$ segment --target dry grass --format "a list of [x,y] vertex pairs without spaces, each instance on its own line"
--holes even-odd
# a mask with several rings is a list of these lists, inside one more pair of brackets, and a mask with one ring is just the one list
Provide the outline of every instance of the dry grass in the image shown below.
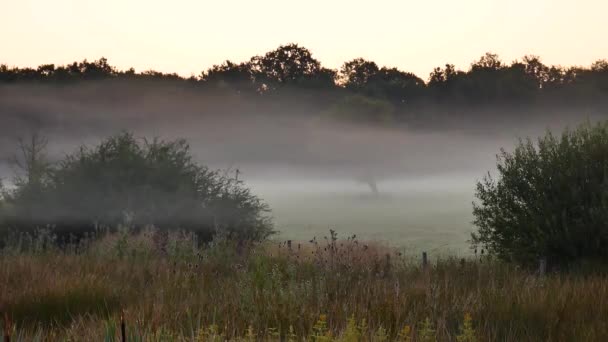
[[419,264],[386,247],[361,243],[353,238],[340,240],[329,234],[327,239],[291,243],[235,244],[222,240],[200,249],[189,235],[173,234],[161,247],[150,230],[135,237],[124,232],[107,236],[84,247],[58,250],[41,242],[42,237],[24,244],[14,242],[2,252],[0,259],[0,305],[14,323],[8,328],[15,340],[64,340],[79,341],[118,340],[120,316],[124,316],[129,341],[180,340],[253,340],[384,341],[388,340],[417,341],[604,341],[608,339],[608,278],[602,275],[549,275],[541,279],[530,273],[492,260],[437,260],[425,271]]

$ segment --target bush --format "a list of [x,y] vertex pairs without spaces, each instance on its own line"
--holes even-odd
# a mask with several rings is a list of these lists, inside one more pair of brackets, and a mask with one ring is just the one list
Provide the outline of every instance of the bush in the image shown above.
[[242,182],[197,164],[192,159],[188,144],[184,140],[168,141],[138,141],[128,132],[106,139],[96,147],[91,149],[83,147],[54,166],[45,168],[44,175],[29,176],[16,183],[16,189],[4,194],[4,226],[22,231],[31,231],[37,228],[50,226],[59,237],[65,237],[71,234],[78,235],[93,231],[97,227],[115,227],[122,225],[137,227],[153,225],[161,229],[183,229],[195,232],[202,240],[209,240],[219,230],[230,236],[241,239],[261,240],[273,232],[271,222],[267,216],[268,206],[244,187]]
[[474,203],[474,223],[479,227],[472,240],[475,245],[480,244],[502,259],[511,260],[524,264],[536,262],[539,257],[546,257],[551,265],[563,265],[581,261],[603,262],[608,261],[608,123],[586,124],[574,130],[566,130],[559,138],[549,132],[534,145],[530,139],[520,141],[512,154],[502,150],[498,156],[497,168],[500,176],[496,181],[489,174],[477,185],[476,194],[479,203]]

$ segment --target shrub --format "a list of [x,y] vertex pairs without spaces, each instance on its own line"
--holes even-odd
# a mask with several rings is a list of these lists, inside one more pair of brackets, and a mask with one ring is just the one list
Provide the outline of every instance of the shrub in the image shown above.
[[55,165],[46,169],[43,182],[37,181],[34,188],[32,181],[16,182],[16,189],[5,194],[5,215],[4,226],[27,232],[40,227],[51,226],[57,235],[64,238],[70,234],[81,235],[98,227],[115,227],[122,225],[137,227],[153,225],[161,229],[178,228],[196,232],[201,239],[208,240],[219,230],[230,236],[242,239],[261,240],[273,232],[271,222],[267,214],[268,206],[246,188],[241,181],[226,176],[193,162],[187,141],[136,140],[129,132],[106,139],[94,148],[82,147]]
[[500,258],[526,264],[534,262],[540,257],[547,257],[551,265],[563,265],[581,261],[606,262],[608,258],[608,122],[593,125],[588,123],[573,130],[567,129],[559,138],[549,132],[535,144],[529,139],[520,142],[511,154],[502,149],[497,158],[498,179],[494,179],[489,174],[477,184],[476,195],[478,202],[473,205],[474,222],[479,229],[473,236],[473,245],[481,245]]

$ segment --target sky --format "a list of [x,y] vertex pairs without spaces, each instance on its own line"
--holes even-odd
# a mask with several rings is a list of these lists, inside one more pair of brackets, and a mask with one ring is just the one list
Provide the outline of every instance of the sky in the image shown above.
[[498,53],[504,61],[510,62],[527,54],[539,55],[546,64],[573,65],[589,65],[594,61],[608,57],[608,25],[604,21],[608,8],[607,0],[373,0],[312,0],[300,1],[278,0],[170,0],[52,0],[0,0],[0,63],[16,66],[35,66],[47,63],[63,64],[77,60],[105,57],[121,70],[133,66],[138,72],[151,69],[166,72],[176,72],[184,76],[199,75],[202,70],[228,59],[239,62],[292,42],[308,48],[325,67],[338,68],[345,61],[359,57],[374,60],[380,65],[397,67],[426,79],[434,67],[450,63],[464,69],[486,52]]

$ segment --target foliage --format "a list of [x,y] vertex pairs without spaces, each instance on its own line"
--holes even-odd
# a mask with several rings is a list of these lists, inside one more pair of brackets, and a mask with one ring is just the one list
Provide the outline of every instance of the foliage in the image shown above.
[[363,89],[373,76],[374,77],[379,71],[379,68],[375,62],[365,60],[361,58],[357,58],[355,59],[344,63],[340,70],[340,78],[345,87],[350,89],[359,90]]
[[[36,68],[22,68],[0,65],[0,84],[12,84],[28,82],[59,84],[105,80],[124,81],[154,81],[155,85],[165,82],[191,88],[199,92],[224,92],[249,96],[259,101],[267,100],[269,94],[278,95],[289,103],[295,98],[305,105],[313,98],[320,102],[332,104],[354,94],[359,94],[389,101],[406,113],[422,106],[429,106],[429,99],[438,104],[450,105],[485,106],[490,104],[511,105],[568,105],[577,104],[605,106],[608,87],[608,61],[598,60],[588,67],[566,67],[545,65],[538,56],[528,55],[509,64],[501,61],[498,55],[488,52],[472,63],[467,70],[457,70],[453,64],[435,68],[425,81],[416,75],[393,67],[381,66],[372,61],[358,58],[345,62],[338,71],[324,67],[307,48],[292,43],[281,46],[264,54],[253,56],[247,62],[235,63],[228,60],[219,65],[214,65],[196,77],[183,78],[174,73],[168,74],[152,70],[136,73],[134,69],[120,70],[110,65],[106,58],[90,62],[86,60],[61,66],[51,64],[41,65]],[[278,99],[274,96],[271,103]]]
[[473,236],[473,241],[484,246],[502,259],[513,260],[524,264],[536,263],[540,257],[548,257],[549,264],[558,265],[582,260],[604,262],[608,260],[608,180],[608,123],[599,123],[595,125],[585,124],[573,130],[566,130],[559,138],[549,132],[535,144],[529,139],[518,144],[512,153],[502,150],[498,158],[499,179],[495,179],[489,175],[477,184],[476,196],[479,202],[474,205],[475,224],[480,228]]
[[253,91],[253,77],[249,63],[243,63],[237,64],[228,60],[220,65],[215,65],[206,71],[202,73],[200,78],[205,84],[219,88],[231,88],[240,92],[243,91]]
[[379,67],[373,62],[365,60],[360,57],[351,61],[344,63],[340,70],[340,80],[344,87],[354,92],[380,99],[387,99],[393,104],[401,105],[412,100],[418,100],[423,97],[425,82],[414,74],[401,71],[396,68]]
[[324,81],[328,84],[333,85],[334,72],[322,67],[319,61],[312,57],[312,53],[308,49],[301,47],[296,44],[287,44],[267,53],[263,56],[256,56],[252,58],[250,63],[252,72],[257,82],[266,89],[274,89],[279,86],[287,84],[305,86],[308,84],[320,81]]
[[259,240],[267,237],[272,231],[272,225],[266,214],[268,207],[238,180],[194,163],[187,143],[183,140],[169,141],[151,140],[138,141],[131,133],[123,133],[105,140],[93,148],[81,148],[52,167],[47,167],[42,174],[34,174],[27,169],[28,179],[17,182],[17,188],[7,194],[5,202],[12,209],[5,213],[5,225],[22,231],[32,231],[37,228],[49,226],[64,239],[69,234],[81,235],[86,232],[93,232],[96,227],[115,227],[122,225],[138,228],[153,225],[162,229],[179,228],[194,232],[205,241],[219,230],[235,238]]

